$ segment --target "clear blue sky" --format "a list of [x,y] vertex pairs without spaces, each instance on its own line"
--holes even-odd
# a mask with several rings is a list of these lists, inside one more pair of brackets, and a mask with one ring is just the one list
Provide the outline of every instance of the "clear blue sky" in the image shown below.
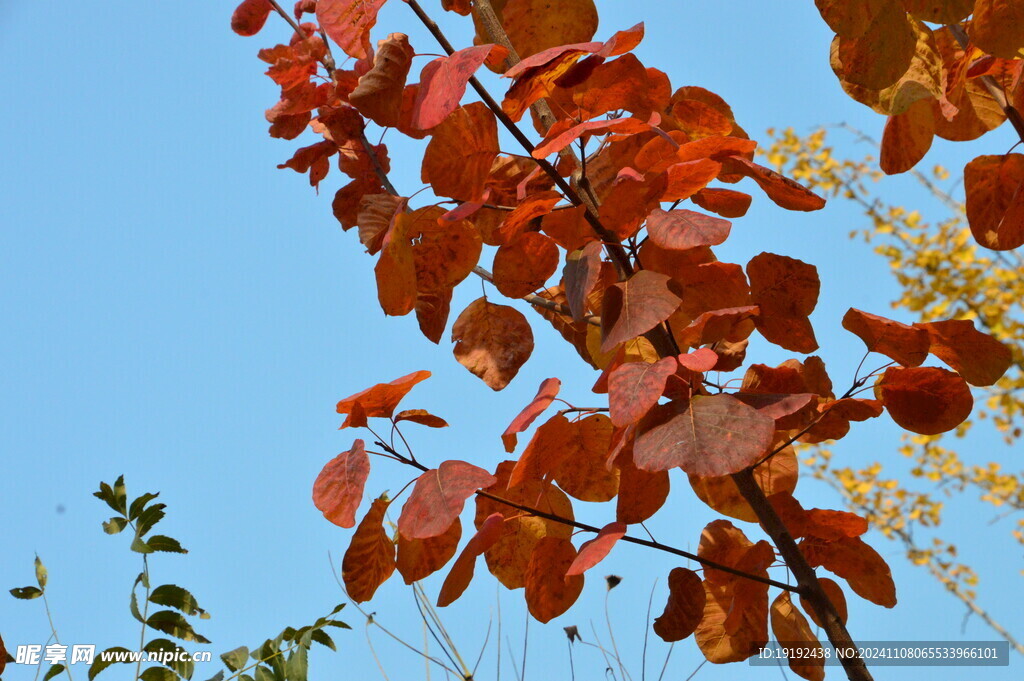
[[[385,319],[375,301],[372,261],[329,213],[337,172],[326,180],[319,197],[292,171],[275,169],[297,145],[268,138],[263,113],[278,96],[255,52],[289,36],[274,17],[260,37],[243,40],[228,29],[233,3],[179,3],[64,3],[5,3],[0,7],[3,161],[0,171],[0,315],[0,448],[6,464],[0,514],[6,519],[0,582],[4,589],[31,583],[34,551],[50,566],[50,602],[64,642],[133,645],[139,635],[127,611],[129,586],[140,567],[125,538],[103,535],[104,506],[90,496],[99,481],[125,474],[131,494],[159,489],[171,515],[162,528],[192,549],[188,557],[159,556],[151,562],[155,581],[186,585],[214,617],[198,626],[219,653],[314,619],[342,599],[327,563],[328,551],[339,561],[350,535],[324,521],[309,499],[312,482],[325,461],[349,446],[355,433],[337,430],[336,400],[365,387],[426,367],[436,375],[414,391],[405,406],[428,408],[453,424],[441,433],[410,428],[417,454],[427,462],[460,457],[490,468],[501,459],[500,432],[546,376],[561,376],[568,399],[588,405],[593,377],[564,343],[538,324],[536,354],[506,391],[496,395],[454,361],[449,342],[435,347],[420,336],[413,318]],[[829,33],[811,3],[602,1],[600,38],[644,20],[648,35],[637,54],[669,74],[674,85],[702,85],[726,97],[744,128],[762,140],[765,128],[848,122],[878,136],[884,120],[843,95],[828,66]],[[822,276],[822,301],[812,319],[836,383],[849,377],[863,350],[838,323],[848,306],[885,314],[896,290],[884,262],[846,234],[863,223],[854,209],[838,201],[809,216],[784,212],[755,191],[755,205],[718,256],[741,263],[764,249],[816,263]],[[547,626],[530,626],[529,679],[569,678],[562,626],[577,624],[588,640],[591,619],[603,634],[604,573],[626,578],[610,599],[618,643],[634,678],[639,680],[645,606],[651,587],[678,562],[624,545],[593,573],[576,609]],[[892,612],[851,597],[850,628],[860,640],[994,638],[921,570],[907,565],[897,544],[869,537],[894,568],[900,603]],[[1006,549],[1008,528],[966,509],[951,509],[946,534],[958,540],[965,560],[982,572],[981,603],[1012,630],[1023,631],[1018,552]],[[481,570],[471,590],[444,614],[460,646],[474,658],[497,598],[495,582]],[[313,656],[314,678],[379,679],[355,611],[344,611],[356,631],[337,635],[340,653]],[[661,538],[691,549],[713,514],[680,485],[675,499],[651,529]],[[835,447],[850,466],[881,458],[900,470],[897,428],[880,418]],[[40,603],[0,598],[0,631],[8,645],[45,642],[48,631]],[[397,578],[383,587],[369,609],[415,643],[423,638],[409,592]],[[437,52],[402,2],[392,1],[381,16],[380,32],[406,31],[419,52]],[[938,143],[926,160],[959,169],[968,156],[1004,148],[1005,137],[993,136],[975,146]],[[420,661],[376,636],[377,649],[392,679],[425,678]],[[524,617],[521,591],[500,594],[505,635],[520,649]],[[666,678],[686,678],[702,658],[691,640],[677,646]],[[696,679],[778,678],[778,670],[707,666]],[[403,486],[407,473],[376,462],[367,494]],[[957,669],[878,669],[876,678],[955,679]],[[887,195],[938,214],[910,183],[899,178],[886,184]],[[807,506],[838,507],[835,493],[804,480],[798,493]],[[419,188],[417,162],[394,161],[396,184],[407,194]],[[1008,452],[992,438],[978,437],[976,457],[1012,463]],[[578,678],[598,678],[605,666],[595,653],[577,652]],[[1019,679],[1022,661],[1013,658],[1011,668],[978,669],[971,678]],[[470,280],[460,289],[454,309],[479,295],[479,282]],[[579,513],[599,524],[610,520],[611,508],[597,507]],[[667,647],[654,637],[648,667],[658,667]],[[394,160],[416,154],[389,134]],[[477,678],[494,679],[493,644]],[[762,347],[750,356],[773,363],[785,358]],[[464,20],[451,30],[454,42],[468,44]],[[9,667],[5,679],[30,679],[28,670]],[[836,134],[841,152],[864,153]],[[213,675],[213,665],[197,670],[197,680]],[[659,586],[654,608],[659,613],[665,594]]]

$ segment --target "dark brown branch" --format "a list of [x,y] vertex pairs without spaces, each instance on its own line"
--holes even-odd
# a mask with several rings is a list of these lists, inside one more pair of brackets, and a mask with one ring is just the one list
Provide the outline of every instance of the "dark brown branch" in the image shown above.
[[[838,615],[832,602],[822,588],[814,571],[801,553],[794,539],[755,481],[752,467],[731,476],[744,498],[756,513],[763,529],[771,538],[799,584],[799,591],[814,609],[829,639],[836,648],[857,651],[857,647]],[[851,656],[844,656],[840,658],[850,681],[869,681],[873,678],[859,654]]]

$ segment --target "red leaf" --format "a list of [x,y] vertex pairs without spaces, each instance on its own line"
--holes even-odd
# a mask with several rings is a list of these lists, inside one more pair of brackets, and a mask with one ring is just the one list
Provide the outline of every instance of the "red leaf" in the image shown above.
[[543,288],[545,283],[556,271],[560,260],[557,245],[551,238],[538,232],[530,232],[520,234],[499,247],[494,259],[493,282],[499,292],[510,298],[520,298]]
[[633,462],[632,442],[627,452],[614,458],[614,463],[619,469],[619,493],[617,497],[616,517],[618,521],[629,524],[640,523],[651,517],[664,505],[670,490],[670,479],[667,471],[659,471],[651,472],[638,469]]
[[346,54],[356,59],[367,59],[370,55],[369,32],[376,22],[378,12],[386,0],[317,0],[316,15],[320,26],[333,41],[339,45]]
[[510,453],[514,451],[517,444],[517,434],[525,431],[533,422],[554,400],[557,396],[561,386],[561,381],[557,378],[549,378],[542,382],[534,398],[513,420],[503,433],[501,437],[506,451]]
[[934,435],[951,430],[962,423],[970,414],[973,407],[973,398],[969,386],[958,374],[934,367],[919,367],[913,368],[889,367],[881,377],[875,387],[876,396],[883,402],[890,415],[897,424],[910,431],[925,435]]
[[445,196],[464,201],[475,201],[481,199],[485,191],[485,184],[499,149],[497,122],[492,112],[481,102],[473,102],[464,107],[455,108],[433,129],[431,139],[424,154],[421,170],[421,178],[424,183],[429,184],[436,195]]
[[603,527],[594,539],[589,540],[580,546],[576,557],[565,574],[566,577],[582,574],[603,560],[610,552],[619,539],[625,536],[627,529],[625,524],[621,522],[613,522]]
[[325,465],[315,482],[313,488],[313,498],[314,504],[330,522],[344,528],[352,528],[355,524],[355,514],[362,499],[365,484],[370,468],[369,459],[365,452],[363,439],[356,439],[351,449],[340,454]]
[[927,358],[930,343],[929,335],[924,329],[911,326],[852,308],[843,317],[843,327],[858,336],[865,344],[869,352],[877,352],[887,356],[905,366],[917,367]]
[[1009,347],[991,336],[976,329],[973,322],[966,320],[950,320],[927,323],[915,323],[914,327],[926,330],[930,339],[930,352],[946,363],[964,378],[970,384],[980,386],[990,386],[1001,378],[1011,365],[1013,360],[1011,351]]
[[390,502],[383,496],[374,501],[370,509],[359,525],[344,556],[342,564],[342,577],[349,596],[357,603],[370,600],[377,588],[391,576],[395,569],[395,546],[383,526],[384,516]]
[[808,211],[818,210],[824,207],[825,200],[791,179],[787,178],[776,172],[740,156],[731,156],[726,166],[729,171],[750,177],[757,183],[773,202],[787,210]]
[[397,379],[389,383],[381,383],[339,401],[336,408],[337,414],[350,414],[354,405],[358,402],[367,417],[390,417],[399,403],[404,397],[415,385],[431,376],[431,372],[424,370],[420,370]]
[[427,130],[437,126],[453,111],[458,107],[470,79],[497,46],[493,45],[479,45],[458,51],[447,57],[442,57],[429,62],[422,70],[417,98],[414,107],[412,123],[416,128]]
[[637,337],[651,329],[668,318],[675,310],[681,300],[668,288],[669,276],[642,269],[626,281],[612,285],[605,292],[602,314],[602,352],[610,352],[619,344]]
[[479,298],[469,305],[458,318],[452,328],[452,340],[456,343],[454,353],[458,361],[491,388],[496,391],[504,388],[513,379],[532,352],[534,346],[531,328],[523,314],[514,308],[490,303],[484,298]]
[[398,521],[398,531],[408,539],[425,539],[443,534],[459,516],[467,499],[478,489],[489,487],[496,482],[496,478],[483,469],[465,462],[456,460],[446,460],[438,468],[426,471],[417,480],[412,492],[404,505]]
[[678,363],[682,368],[699,373],[703,373],[713,370],[719,361],[719,356],[715,351],[709,348],[700,348],[692,352],[680,355],[676,358]]
[[397,540],[397,556],[396,567],[407,585],[423,579],[440,569],[455,555],[462,532],[462,526],[457,518],[444,534],[426,539],[408,539],[399,532]]
[[584,575],[566,576],[566,572],[576,558],[576,550],[568,539],[547,536],[539,541],[533,551],[525,578],[525,597],[530,614],[540,622],[545,623],[567,611],[583,591]]
[[698,247],[719,245],[725,241],[729,234],[732,225],[729,221],[716,218],[692,211],[680,209],[667,212],[657,208],[647,217],[647,229],[652,242],[663,248],[671,250],[684,250]]
[[475,566],[476,558],[494,545],[501,537],[505,519],[500,513],[494,513],[486,518],[476,533],[469,541],[453,565],[440,590],[437,602],[437,607],[445,607],[460,597],[472,580]]
[[447,427],[448,423],[443,419],[431,414],[425,410],[421,409],[403,410],[395,416],[395,422],[405,421],[409,421],[434,428],[440,428]]
[[750,195],[733,190],[718,188],[705,188],[692,196],[691,201],[702,208],[727,218],[736,218],[744,216],[747,212],[752,200]]
[[678,365],[674,357],[666,357],[653,364],[642,362],[631,362],[623,364],[612,371],[608,380],[609,403],[611,421],[615,426],[622,427],[638,421],[656,404],[664,391],[666,382],[669,376],[675,373]]
[[262,29],[273,7],[268,0],[243,0],[234,11],[231,20],[231,29],[242,36],[254,36]]
[[634,118],[619,118],[610,120],[593,120],[573,125],[574,119],[566,119],[555,124],[548,132],[545,138],[531,153],[534,158],[541,159],[560,151],[581,137],[607,134],[611,132],[626,134],[645,132],[658,122],[654,120],[650,123]]
[[760,314],[755,321],[757,328],[767,340],[788,350],[805,353],[813,352],[819,347],[808,317],[815,308],[819,293],[820,283],[816,268],[799,260],[769,253],[762,253],[749,260],[746,270],[750,282],[752,301],[760,306]]
[[736,342],[744,339],[752,332],[754,325],[750,320],[759,313],[759,307],[754,305],[720,309],[702,313],[687,326],[681,329],[672,328],[679,346],[693,347],[725,340]]
[[709,396],[696,396],[688,402],[674,402],[654,407],[640,424],[634,451],[634,459],[637,467],[646,470],[666,470],[678,466],[688,473],[704,476],[719,476],[734,473],[753,464],[768,451],[774,432],[775,421],[727,394]]
[[662,615],[655,619],[653,629],[658,636],[667,642],[673,642],[685,639],[693,633],[703,617],[706,595],[701,578],[694,571],[684,568],[673,568],[668,575],[669,594],[668,601]]

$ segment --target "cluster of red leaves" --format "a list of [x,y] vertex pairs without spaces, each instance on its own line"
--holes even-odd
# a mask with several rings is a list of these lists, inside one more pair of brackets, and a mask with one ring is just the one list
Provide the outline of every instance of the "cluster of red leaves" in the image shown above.
[[[873,0],[869,3],[856,3],[843,0],[816,0],[819,11],[836,35],[832,45],[831,64],[845,91],[855,100],[888,117],[882,142],[881,169],[890,174],[909,171],[925,156],[935,136],[952,141],[972,141],[1010,120],[1019,135],[1024,136],[1024,17],[1024,8],[1018,0]],[[964,174],[969,224],[979,244],[994,250],[1008,250],[1024,245],[1024,155],[1010,153],[996,156],[981,156],[968,163]]]
[[[608,396],[608,414],[558,412],[537,427],[518,459],[501,462],[490,472],[464,461],[446,461],[418,476],[390,534],[384,522],[391,500],[377,498],[357,527],[343,563],[343,578],[354,600],[367,600],[396,569],[409,584],[436,572],[455,558],[440,592],[440,606],[456,600],[470,583],[479,555],[503,586],[522,589],[533,617],[545,622],[566,611],[582,592],[585,572],[604,558],[632,525],[656,514],[669,495],[669,470],[680,467],[698,498],[725,516],[752,523],[760,518],[731,476],[752,469],[757,486],[795,536],[807,561],[845,579],[857,594],[888,608],[896,602],[891,576],[883,560],[860,539],[868,525],[852,514],[802,508],[792,495],[799,474],[791,443],[840,439],[854,422],[876,417],[886,409],[899,425],[919,433],[939,433],[962,423],[972,408],[969,384],[990,385],[1007,369],[1009,351],[965,321],[906,325],[851,309],[843,325],[896,363],[876,380],[874,400],[835,394],[823,361],[817,356],[746,367],[738,389],[726,390],[706,375],[743,368],[751,334],[792,352],[810,354],[819,348],[809,317],[817,305],[820,283],[815,266],[779,254],[761,253],[744,265],[718,261],[711,249],[723,243],[753,198],[727,186],[748,179],[782,209],[809,211],[824,207],[821,197],[752,160],[756,148],[721,97],[697,86],[671,87],[667,74],[643,65],[632,52],[644,35],[642,24],[593,43],[597,22],[592,0],[507,0],[493,5],[521,61],[509,68],[509,50],[489,43],[476,7],[463,0],[444,0],[445,9],[475,16],[479,44],[429,61],[408,84],[414,52],[406,35],[393,32],[373,49],[368,38],[383,0],[299,0],[294,17],[314,12],[324,33],[355,62],[351,71],[336,67],[316,24],[299,24],[302,36],[260,53],[283,94],[268,114],[272,136],[294,138],[309,128],[324,139],[299,150],[286,165],[321,183],[335,154],[349,181],[335,196],[334,211],[344,229],[357,227],[361,244],[374,256],[379,303],[389,316],[415,313],[424,336],[438,344],[447,326],[453,290],[477,267],[486,245],[494,248],[492,284],[507,298],[525,298],[600,375],[592,390]],[[766,642],[769,618],[779,640],[819,645],[786,593],[768,607],[767,569],[775,559],[771,544],[751,541],[728,521],[718,520],[704,530],[698,556],[712,564],[701,578],[684,567],[671,571],[669,603],[654,628],[667,641],[693,634],[709,661],[745,660]],[[451,329],[456,359],[496,391],[510,383],[533,350],[532,326],[519,309],[481,297],[460,312]],[[363,441],[327,464],[314,485],[314,504],[336,525],[353,528],[370,467]],[[366,142],[366,121],[427,141],[420,176],[440,202],[415,208],[389,185],[386,149]],[[430,373],[421,371],[339,401],[344,427],[364,427],[372,417],[442,427],[447,423],[421,409],[394,413],[400,400]],[[577,549],[571,540],[572,499],[616,503],[616,519]],[[561,383],[549,378],[501,436],[506,453],[556,399]],[[473,73],[484,66],[502,74],[510,83],[500,107],[462,101]],[[519,121],[529,112],[541,140],[527,156],[502,153],[497,125]],[[269,10],[265,0],[245,0],[235,13],[233,28],[246,36],[260,30]],[[475,531],[457,557],[464,503],[476,494]],[[842,592],[833,581],[822,582],[835,608],[846,612]],[[930,352],[954,370],[920,366]],[[820,668],[793,667],[806,678],[820,678]],[[898,91],[885,94],[887,106],[911,96]],[[838,13],[845,4],[821,1],[819,6]],[[389,449],[384,455],[419,465]],[[840,45],[837,56],[858,53]]]

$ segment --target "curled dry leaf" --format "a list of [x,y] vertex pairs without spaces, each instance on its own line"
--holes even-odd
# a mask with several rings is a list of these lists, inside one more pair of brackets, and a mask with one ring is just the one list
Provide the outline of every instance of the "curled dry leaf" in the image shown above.
[[370,468],[370,463],[364,448],[364,440],[356,439],[351,449],[340,454],[325,465],[315,482],[313,488],[313,498],[314,504],[330,522],[344,528],[352,528],[355,524],[355,514],[362,499],[365,484]]
[[517,443],[517,434],[525,431],[533,422],[554,400],[557,396],[561,386],[561,381],[557,378],[548,378],[542,382],[533,400],[520,412],[506,429],[501,436],[506,452],[510,453],[514,451]]
[[662,614],[653,623],[653,631],[666,642],[673,642],[685,639],[693,633],[703,617],[706,598],[704,586],[699,576],[691,570],[684,568],[673,568],[668,575],[669,594],[668,601]]
[[421,370],[409,374],[388,383],[381,383],[339,401],[336,407],[337,414],[350,414],[355,406],[359,404],[365,416],[390,418],[398,404],[415,385],[431,376],[431,371]]
[[414,50],[410,44],[406,35],[401,33],[392,33],[384,40],[379,42],[372,69],[360,77],[357,87],[348,95],[349,102],[364,116],[384,127],[394,127],[400,122],[403,104],[403,92],[414,54]]
[[342,577],[349,596],[358,603],[370,600],[377,588],[391,576],[395,569],[395,546],[383,526],[384,516],[390,502],[383,496],[374,501],[370,509],[360,523],[343,558],[342,567]]
[[530,326],[523,314],[511,307],[490,303],[483,297],[474,301],[462,312],[452,328],[452,340],[456,343],[454,354],[459,362],[496,392],[507,386],[532,353],[534,344]]
[[581,545],[575,558],[566,573],[566,577],[582,574],[600,562],[608,555],[619,539],[625,536],[627,530],[624,522],[612,522],[600,529],[596,537],[585,542]]
[[936,367],[919,367],[913,368],[889,367],[875,385],[875,394],[882,402],[895,422],[902,427],[913,432],[925,435],[933,435],[949,431],[961,424],[970,414],[973,407],[973,397],[967,383],[958,374]]
[[545,623],[567,611],[577,599],[582,591],[585,577],[581,574],[566,577],[567,571],[576,559],[577,553],[571,542],[567,539],[549,536],[540,540],[534,548],[525,577],[525,598],[530,614],[539,621]]
[[438,468],[426,471],[417,480],[412,492],[404,505],[398,521],[398,531],[408,539],[425,539],[445,533],[461,512],[465,502],[476,490],[489,487],[496,482],[496,478],[483,469],[463,461],[448,460],[441,463]]

